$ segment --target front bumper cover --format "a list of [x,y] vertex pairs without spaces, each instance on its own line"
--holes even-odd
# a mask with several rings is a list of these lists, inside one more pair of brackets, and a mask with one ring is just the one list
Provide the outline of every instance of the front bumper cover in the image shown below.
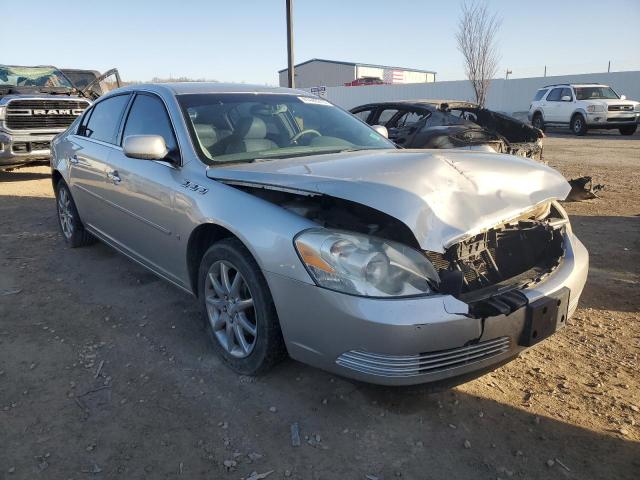
[[[291,357],[308,364],[354,379],[385,385],[406,385],[433,382],[468,376],[498,366],[526,349],[519,342],[527,322],[525,307],[508,315],[500,315],[480,319],[467,316],[467,305],[448,295],[403,299],[380,299],[357,297],[334,292],[276,274],[264,272],[274,299],[287,348]],[[545,281],[522,291],[530,303],[555,294],[564,288],[570,289],[569,317],[574,313],[587,276],[588,266],[588,253],[580,241],[571,233],[565,233],[566,252],[562,263]],[[436,364],[438,368],[422,368]]]
[[51,141],[56,134],[55,133],[47,134],[10,134],[0,131],[0,168],[5,168],[19,166],[39,161],[47,161],[51,155]]

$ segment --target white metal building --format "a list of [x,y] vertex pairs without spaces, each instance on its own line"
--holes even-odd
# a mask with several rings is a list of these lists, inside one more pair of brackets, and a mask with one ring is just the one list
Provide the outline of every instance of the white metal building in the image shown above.
[[[315,58],[295,65],[295,87],[300,88],[307,88],[319,86],[325,86],[329,87],[350,85],[393,84],[427,83],[435,81],[436,72],[398,67],[338,61]],[[288,84],[288,69],[279,70],[279,84],[285,88]]]

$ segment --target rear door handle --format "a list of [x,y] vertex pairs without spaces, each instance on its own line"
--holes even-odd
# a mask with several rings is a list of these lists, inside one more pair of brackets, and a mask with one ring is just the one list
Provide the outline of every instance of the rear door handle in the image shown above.
[[107,177],[115,184],[116,184],[120,183],[121,179],[118,174],[118,172],[114,170],[115,171],[111,171],[107,172]]

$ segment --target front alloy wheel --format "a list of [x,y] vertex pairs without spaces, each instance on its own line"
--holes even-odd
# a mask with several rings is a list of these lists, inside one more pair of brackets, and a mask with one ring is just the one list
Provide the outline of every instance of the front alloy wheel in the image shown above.
[[584,118],[581,114],[577,114],[572,118],[570,127],[572,131],[575,135],[581,136],[585,135],[587,131],[587,127],[586,122]]
[[258,264],[247,249],[238,239],[226,238],[215,243],[204,253],[200,264],[198,282],[198,296],[201,303],[205,327],[208,331],[213,348],[221,359],[236,372],[245,375],[256,375],[266,372],[287,354],[275,306],[267,283]]
[[209,321],[214,335],[222,347],[232,356],[236,358],[244,358],[251,354],[256,344],[257,334],[256,314],[250,289],[242,275],[234,265],[224,260],[219,260],[210,267],[205,280],[205,300]]

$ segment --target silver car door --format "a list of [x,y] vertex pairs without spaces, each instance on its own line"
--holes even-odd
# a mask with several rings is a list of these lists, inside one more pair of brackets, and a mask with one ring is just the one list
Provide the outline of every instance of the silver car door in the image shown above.
[[175,195],[175,188],[181,185],[180,154],[171,122],[161,99],[155,95],[138,93],[133,100],[126,117],[121,137],[148,134],[160,135],[164,138],[170,153],[165,161],[142,160],[127,157],[120,146],[113,150],[109,158],[110,169],[107,173],[109,180],[109,184],[107,197],[112,206],[108,216],[104,219],[105,229],[116,243],[128,253],[142,263],[174,281],[181,283],[174,274],[181,270],[184,259],[177,252],[178,243],[175,237],[175,212],[173,204]]
[[70,170],[70,188],[81,218],[88,227],[99,230],[103,228],[101,222],[109,208],[105,198],[107,184],[108,158],[116,143],[118,124],[130,98],[128,94],[108,98],[95,104],[85,115],[76,133],[70,137],[73,147],[69,160]]

